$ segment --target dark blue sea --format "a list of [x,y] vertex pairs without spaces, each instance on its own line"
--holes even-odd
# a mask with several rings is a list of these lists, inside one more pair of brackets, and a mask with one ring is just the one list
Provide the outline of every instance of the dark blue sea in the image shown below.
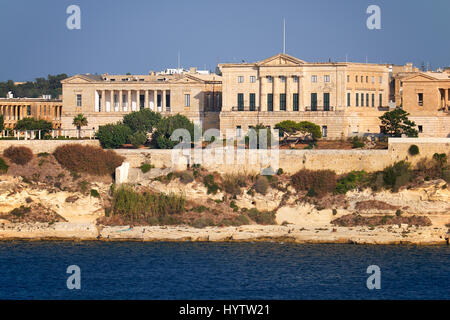
[[[450,299],[450,246],[365,246],[361,245],[321,244],[308,245],[275,243],[190,243],[88,242],[0,242],[0,299],[203,299],[430,299]],[[66,283],[71,274],[65,273],[69,265],[77,265],[80,269],[80,290],[68,290]],[[380,289],[369,290],[366,285],[367,278],[371,275],[366,272],[369,265],[377,265],[380,269]]]

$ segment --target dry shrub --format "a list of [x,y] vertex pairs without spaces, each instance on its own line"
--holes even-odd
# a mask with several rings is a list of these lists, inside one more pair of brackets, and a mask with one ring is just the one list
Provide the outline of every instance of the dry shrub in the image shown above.
[[223,177],[222,188],[223,190],[229,194],[234,195],[239,195],[242,193],[241,188],[246,187],[247,185],[247,177],[243,174],[227,174]]
[[101,176],[110,175],[114,173],[116,168],[122,164],[124,158],[111,150],[106,150],[106,151],[99,147],[90,146],[86,146],[79,144],[69,144],[58,147],[54,152],[53,155],[61,165],[70,171],[75,172],[82,172],[94,175]]
[[26,164],[33,159],[33,153],[31,149],[26,147],[21,146],[19,147],[10,146],[10,147],[4,150],[3,155],[7,158],[13,163],[20,165],[24,165]]
[[431,220],[425,216],[411,216],[407,217],[387,215],[383,216],[363,216],[356,214],[350,214],[341,217],[332,221],[331,223],[338,226],[348,227],[363,226],[371,226],[390,225],[405,224],[419,226],[432,226]]
[[329,170],[322,170],[314,171],[310,170],[302,169],[295,174],[291,177],[292,183],[296,190],[301,191],[308,191],[310,194],[319,196],[320,197],[328,193],[333,192],[336,187],[336,172]]
[[265,195],[267,192],[269,186],[269,182],[267,178],[264,176],[259,176],[256,181],[254,186],[256,191],[257,192],[263,195]]

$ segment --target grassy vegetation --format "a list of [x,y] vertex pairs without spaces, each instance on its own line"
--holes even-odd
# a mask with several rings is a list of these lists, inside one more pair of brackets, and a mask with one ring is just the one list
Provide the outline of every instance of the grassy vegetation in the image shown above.
[[151,224],[171,224],[176,222],[176,219],[170,219],[170,215],[180,214],[185,211],[185,198],[181,196],[171,194],[167,195],[162,193],[153,193],[148,191],[142,192],[135,191],[132,187],[124,185],[118,188],[114,191],[110,213],[112,216],[117,215],[128,221],[135,222],[145,222]]
[[206,186],[208,195],[209,194],[216,194],[220,189],[219,185],[215,182],[214,177],[212,174],[208,174],[210,175],[206,175],[203,179],[204,185]]
[[336,193],[340,194],[344,194],[351,190],[353,190],[357,188],[361,188],[367,185],[369,181],[369,177],[370,177],[368,173],[364,171],[353,171],[349,173],[344,175],[337,180],[337,184],[335,190]]
[[292,183],[295,189],[299,191],[307,191],[313,196],[317,196],[321,197],[328,193],[330,193],[334,191],[336,187],[336,172],[329,170],[320,170],[316,171],[303,169],[299,171],[291,177]]

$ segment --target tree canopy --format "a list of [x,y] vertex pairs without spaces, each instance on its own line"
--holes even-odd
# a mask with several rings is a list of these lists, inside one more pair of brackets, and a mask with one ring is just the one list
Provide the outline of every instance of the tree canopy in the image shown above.
[[185,129],[189,132],[192,142],[194,138],[194,133],[195,127],[194,123],[185,116],[178,114],[165,117],[160,120],[156,126],[156,131],[152,137],[152,142],[155,147],[162,149],[171,149],[179,143],[178,141],[172,141],[170,138],[173,132],[177,129]]
[[16,123],[16,124],[14,128],[16,130],[40,130],[45,134],[46,134],[50,133],[53,127],[51,122],[42,119],[38,120],[37,120],[33,118],[25,118],[20,120]]
[[[313,123],[306,121],[297,122],[290,120],[285,120],[275,125],[275,129],[278,129],[282,138],[283,136],[283,143],[287,143],[288,140],[294,136],[303,135],[309,136],[314,142],[322,137],[321,130],[319,126]],[[297,143],[302,137],[297,137],[296,142]]]
[[161,114],[154,112],[149,109],[144,109],[139,111],[128,114],[124,116],[123,123],[129,127],[134,132],[132,133],[139,132],[147,132],[151,133],[155,127],[161,120]]
[[0,97],[6,97],[7,92],[11,91],[15,97],[20,97],[37,98],[43,95],[50,95],[54,98],[58,98],[62,93],[62,89],[61,80],[68,78],[67,74],[59,74],[57,75],[48,75],[47,79],[43,78],[38,78],[37,77],[35,81],[31,81],[20,84],[15,85],[13,80],[9,80],[5,82],[0,82]]
[[381,121],[385,133],[393,137],[400,137],[404,134],[409,137],[418,137],[418,131],[414,128],[416,124],[408,119],[409,114],[404,110],[400,108],[396,108],[395,110],[387,112],[379,118]]

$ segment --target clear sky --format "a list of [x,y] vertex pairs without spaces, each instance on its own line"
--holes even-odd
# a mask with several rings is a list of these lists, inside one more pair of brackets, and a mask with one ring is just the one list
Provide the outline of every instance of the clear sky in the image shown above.
[[[282,20],[286,18],[287,34],[287,53],[307,61],[346,61],[365,62],[367,57],[368,62],[401,64],[412,62],[418,66],[429,63],[433,68],[450,65],[450,0],[444,0],[260,0],[77,0],[0,0],[0,81],[8,80],[25,81],[51,74],[66,73],[70,75],[80,73],[141,74],[177,66],[178,51],[181,51],[181,65],[186,68],[193,66],[214,70],[217,63],[261,60],[282,51]],[[72,4],[81,6],[81,30],[69,30],[66,26],[66,8]],[[366,8],[373,3],[381,8],[381,30],[369,30],[366,26]]]

